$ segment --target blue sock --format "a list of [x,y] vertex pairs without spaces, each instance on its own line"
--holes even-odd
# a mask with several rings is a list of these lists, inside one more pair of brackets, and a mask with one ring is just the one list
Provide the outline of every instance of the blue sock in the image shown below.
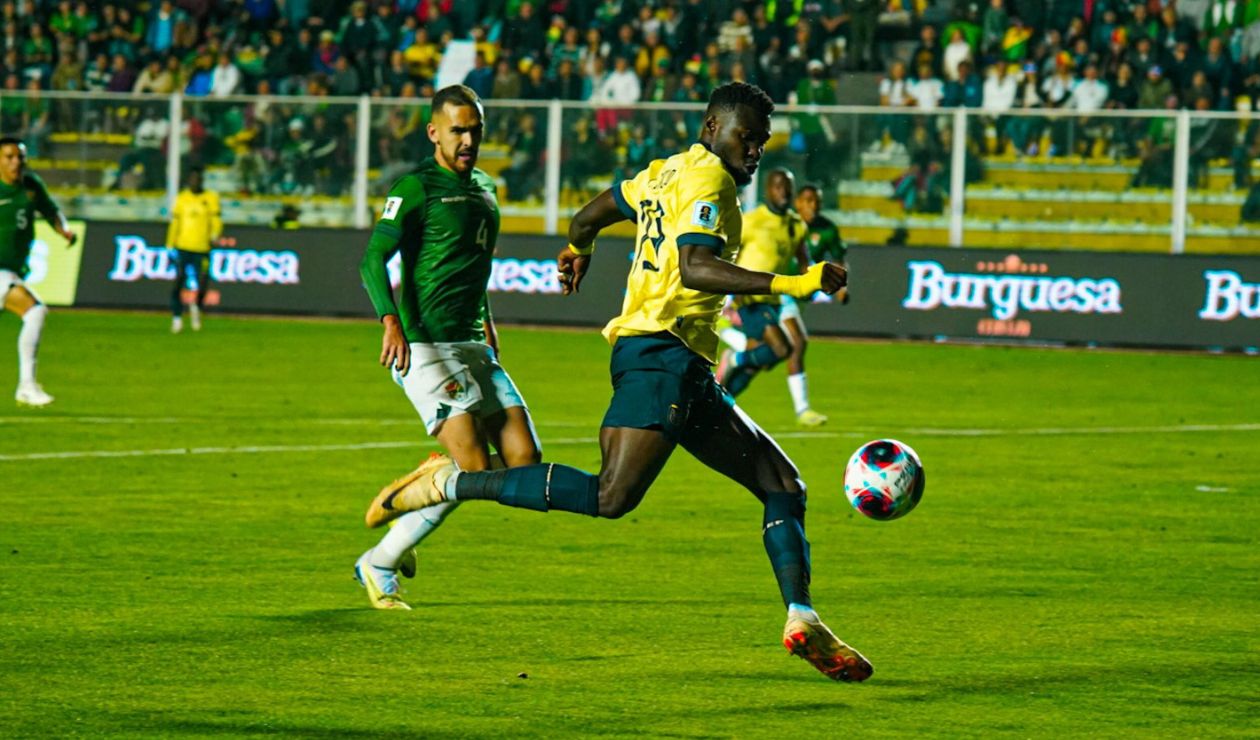
[[809,546],[804,533],[803,521],[805,510],[805,498],[803,493],[770,492],[766,494],[763,524],[763,542],[773,568],[785,604],[808,607],[812,604],[809,592],[810,572]]
[[461,472],[455,481],[455,500],[462,501],[474,499],[494,500],[504,505],[540,511],[561,510],[598,517],[599,505],[599,480],[596,476],[568,466],[556,464],[537,464],[502,470],[475,472]]
[[780,359],[769,344],[761,344],[752,350],[736,353],[733,359],[734,365],[739,368],[751,368],[762,369],[777,365]]

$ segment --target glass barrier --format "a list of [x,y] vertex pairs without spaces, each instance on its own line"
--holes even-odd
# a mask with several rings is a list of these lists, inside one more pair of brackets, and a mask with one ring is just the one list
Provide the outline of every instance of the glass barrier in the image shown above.
[[964,237],[966,246],[1063,248],[1133,251],[1163,251],[1169,248],[1172,224],[1172,156],[1176,123],[1174,116],[1156,117],[1064,114],[998,115],[968,111],[966,144]]
[[789,116],[792,124],[784,157],[798,163],[798,183],[809,182],[821,187],[826,215],[839,225],[842,237],[848,243],[875,244],[899,243],[926,246],[948,245],[949,180],[940,166],[932,166],[926,153],[935,151],[941,136],[948,133],[947,117],[934,114],[921,115],[902,112],[871,110],[819,117],[822,127],[810,133],[809,116]]
[[[546,102],[534,103],[487,101],[485,129],[478,167],[496,179],[502,220],[501,231],[507,233],[518,231],[542,233],[546,194],[545,189],[550,104]],[[427,152],[432,153],[432,143]]]
[[206,187],[221,194],[225,223],[270,223],[287,203],[302,210],[301,222],[310,225],[353,226],[354,200],[352,194],[355,165],[357,103],[326,101],[315,98],[272,98],[232,99],[184,98],[180,150],[181,173],[198,164],[206,168]]
[[[963,208],[961,222],[951,210],[957,112],[947,109],[925,112],[907,108],[782,106],[776,114],[758,182],[742,194],[749,203],[758,200],[765,173],[782,166],[822,190],[824,210],[851,243],[948,245],[961,225],[963,245],[980,246],[1172,251],[1177,235],[1172,202],[1185,193],[1185,251],[1202,253],[1260,253],[1260,188],[1252,174],[1260,160],[1260,119],[1243,114],[1165,112],[1074,115],[1039,109],[1032,115],[963,109]],[[160,96],[90,95],[14,90],[0,93],[0,125],[27,140],[32,168],[43,176],[67,213],[79,218],[165,220],[169,155],[175,148],[181,173],[197,163],[206,167],[206,187],[221,193],[226,223],[271,223],[285,206],[298,208],[300,224],[312,226],[359,226],[394,180],[433,152],[424,129],[430,114],[425,99],[368,99],[365,132],[358,131],[360,99],[295,97],[181,98],[182,121],[170,126],[171,99]],[[496,179],[505,232],[541,233],[553,227],[562,235],[573,212],[601,190],[696,141],[703,118],[703,104],[647,104],[624,108],[595,108],[582,103],[489,100],[479,167]],[[1175,164],[1177,122],[1185,121],[1189,156],[1180,168]],[[355,187],[361,146],[367,153],[365,202]],[[548,191],[548,164],[559,164],[558,188]],[[1188,188],[1175,188],[1173,178],[1184,169]]]
[[1260,253],[1260,182],[1255,173],[1260,160],[1260,121],[1249,116],[1243,118],[1197,115],[1192,112],[1190,116],[1187,174],[1188,179],[1186,251],[1200,253]]

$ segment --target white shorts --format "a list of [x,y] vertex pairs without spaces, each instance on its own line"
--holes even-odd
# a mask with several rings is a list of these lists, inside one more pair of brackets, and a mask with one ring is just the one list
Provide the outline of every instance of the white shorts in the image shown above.
[[804,323],[799,306],[796,300],[790,296],[784,295],[781,298],[781,305],[779,317],[781,323],[789,319],[796,319],[804,328]]
[[510,377],[497,361],[493,351],[487,344],[476,342],[455,343],[410,343],[411,365],[407,375],[402,377],[396,368],[392,370],[393,379],[402,388],[420,416],[429,435],[436,435],[446,418],[465,413],[485,418],[511,407],[524,407],[525,403]]

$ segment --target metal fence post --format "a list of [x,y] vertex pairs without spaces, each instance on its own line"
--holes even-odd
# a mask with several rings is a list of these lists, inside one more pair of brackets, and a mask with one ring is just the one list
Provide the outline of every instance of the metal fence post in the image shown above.
[[964,227],[964,200],[966,180],[965,175],[967,140],[967,110],[960,107],[953,111],[953,121],[951,163],[949,241],[951,247],[963,247]]
[[182,126],[182,106],[183,98],[182,94],[178,92],[170,96],[168,106],[169,129],[167,150],[166,195],[166,206],[168,214],[173,208],[180,189],[181,181],[181,166],[183,133]]
[[559,204],[561,189],[561,167],[563,124],[563,108],[559,99],[553,99],[548,105],[547,145],[544,194],[545,202],[544,231],[547,235],[558,234]]
[[355,228],[366,229],[371,222],[368,200],[368,172],[369,164],[371,111],[369,95],[363,95],[358,99],[356,120],[355,163],[353,189],[354,214],[353,221]]
[[1183,109],[1177,113],[1174,143],[1173,182],[1171,239],[1171,253],[1176,254],[1184,254],[1188,219],[1187,213],[1189,169],[1190,117],[1189,111]]

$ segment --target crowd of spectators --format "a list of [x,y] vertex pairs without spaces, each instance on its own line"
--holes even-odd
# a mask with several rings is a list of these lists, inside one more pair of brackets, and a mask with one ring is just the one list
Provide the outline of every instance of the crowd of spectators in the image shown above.
[[[878,147],[907,150],[927,171],[947,147],[930,110],[947,105],[981,109],[968,139],[971,150],[1053,155],[1098,153],[1142,158],[1137,184],[1161,184],[1170,174],[1171,127],[1161,118],[1118,124],[1088,115],[1102,109],[1233,109],[1260,100],[1260,0],[987,0],[987,6],[964,0],[271,0],[0,0],[0,82],[0,129],[26,137],[35,154],[46,150],[48,133],[63,125],[136,135],[114,185],[123,186],[152,160],[155,109],[106,103],[78,108],[41,96],[43,90],[168,93],[181,90],[187,97],[183,156],[234,166],[241,191],[344,193],[356,121],[351,106],[286,103],[283,96],[423,99],[432,93],[439,68],[452,40],[472,42],[474,62],[464,81],[487,99],[592,100],[605,108],[565,123],[565,148],[586,154],[574,184],[590,161],[626,171],[695,135],[696,116],[635,116],[628,107],[635,102],[703,101],[714,86],[730,80],[754,81],[782,103],[835,103],[840,70],[883,70],[878,96],[890,113],[881,117]],[[504,176],[513,197],[536,195],[545,120],[526,112],[491,123],[490,140],[509,144],[512,160]],[[371,153],[374,167],[415,162],[428,148],[419,106],[376,106]],[[835,119],[818,115],[793,116],[789,150],[803,157],[810,179],[817,179],[841,142]],[[1198,164],[1232,151],[1228,127],[1201,123],[1194,131]],[[1070,120],[1006,115],[1011,109],[1071,109]],[[215,102],[238,93],[272,96],[258,103]]]
[[[1131,186],[1170,187],[1173,176],[1174,110],[1210,111],[1254,110],[1260,98],[1260,0],[989,0],[986,7],[967,3],[921,13],[916,46],[902,59],[891,60],[879,88],[881,104],[891,111],[880,119],[880,138],[872,148],[907,152],[912,166],[898,182],[898,193],[913,193],[908,182],[929,181],[948,166],[935,130],[937,118],[926,112],[956,105],[979,110],[968,133],[968,157],[1000,152],[1020,156],[1102,156],[1139,162]],[[1236,188],[1249,187],[1254,133],[1229,120],[1194,117],[1191,124],[1190,176],[1192,185],[1202,184],[1212,159],[1233,158]],[[935,209],[940,201],[931,187],[926,198],[904,197],[908,210]],[[1124,118],[1090,115],[1102,111],[1165,111],[1168,115]],[[1052,108],[1071,113],[1054,117],[1034,114]]]

